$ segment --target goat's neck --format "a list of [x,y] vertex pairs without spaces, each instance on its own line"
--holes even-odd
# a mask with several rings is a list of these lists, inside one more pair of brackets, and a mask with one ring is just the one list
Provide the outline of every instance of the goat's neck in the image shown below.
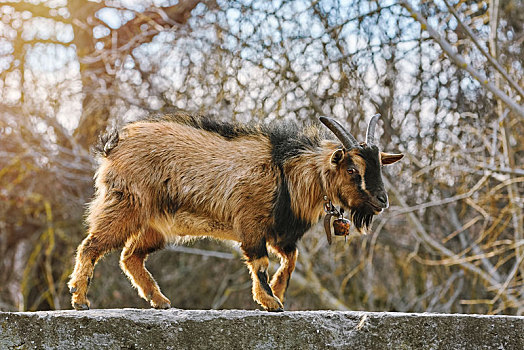
[[323,214],[324,192],[321,178],[322,164],[324,155],[313,152],[307,152],[288,161],[284,169],[285,174],[291,198],[291,206],[296,215],[301,219],[311,224],[317,223]]

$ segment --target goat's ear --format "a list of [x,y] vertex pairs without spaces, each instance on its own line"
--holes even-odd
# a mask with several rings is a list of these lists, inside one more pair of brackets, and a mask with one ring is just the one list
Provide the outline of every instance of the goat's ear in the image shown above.
[[404,155],[402,154],[393,154],[381,152],[380,154],[381,160],[381,164],[383,165],[387,165],[392,164],[398,161],[404,157]]
[[331,164],[336,165],[340,164],[340,163],[344,158],[345,154],[345,150],[339,148],[333,152],[330,158],[330,160]]

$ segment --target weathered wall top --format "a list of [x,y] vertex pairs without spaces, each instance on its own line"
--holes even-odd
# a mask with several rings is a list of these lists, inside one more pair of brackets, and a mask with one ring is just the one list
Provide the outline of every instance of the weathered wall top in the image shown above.
[[347,312],[319,311],[272,313],[257,311],[230,310],[226,311],[205,311],[172,309],[165,311],[149,309],[113,309],[107,310],[38,312],[30,313],[0,313],[0,349],[171,349],[383,349],[524,349],[524,317],[500,316]]

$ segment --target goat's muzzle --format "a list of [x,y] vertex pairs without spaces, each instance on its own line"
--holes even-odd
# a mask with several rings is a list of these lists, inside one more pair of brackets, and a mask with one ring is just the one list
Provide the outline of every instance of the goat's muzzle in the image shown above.
[[371,197],[371,200],[368,201],[375,213],[375,215],[379,213],[384,209],[386,209],[389,207],[389,203],[387,194],[385,192],[381,192],[376,195]]

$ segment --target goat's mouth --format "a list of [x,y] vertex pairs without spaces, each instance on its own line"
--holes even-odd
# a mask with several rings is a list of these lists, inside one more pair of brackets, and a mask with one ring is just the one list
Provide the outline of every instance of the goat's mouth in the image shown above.
[[384,209],[384,208],[379,205],[375,204],[370,201],[368,201],[358,206],[353,207],[344,205],[340,205],[340,209],[342,213],[348,213],[350,217],[351,215],[352,217],[352,213],[359,212],[364,212],[368,215],[377,215],[381,213]]
[[377,215],[383,211],[383,207],[375,205],[376,204],[370,203],[370,205],[372,208],[374,212],[374,215]]
[[376,215],[377,215],[382,212],[384,208],[380,205],[377,203],[372,202],[374,201],[367,201],[364,206],[368,208],[368,210],[369,214]]

